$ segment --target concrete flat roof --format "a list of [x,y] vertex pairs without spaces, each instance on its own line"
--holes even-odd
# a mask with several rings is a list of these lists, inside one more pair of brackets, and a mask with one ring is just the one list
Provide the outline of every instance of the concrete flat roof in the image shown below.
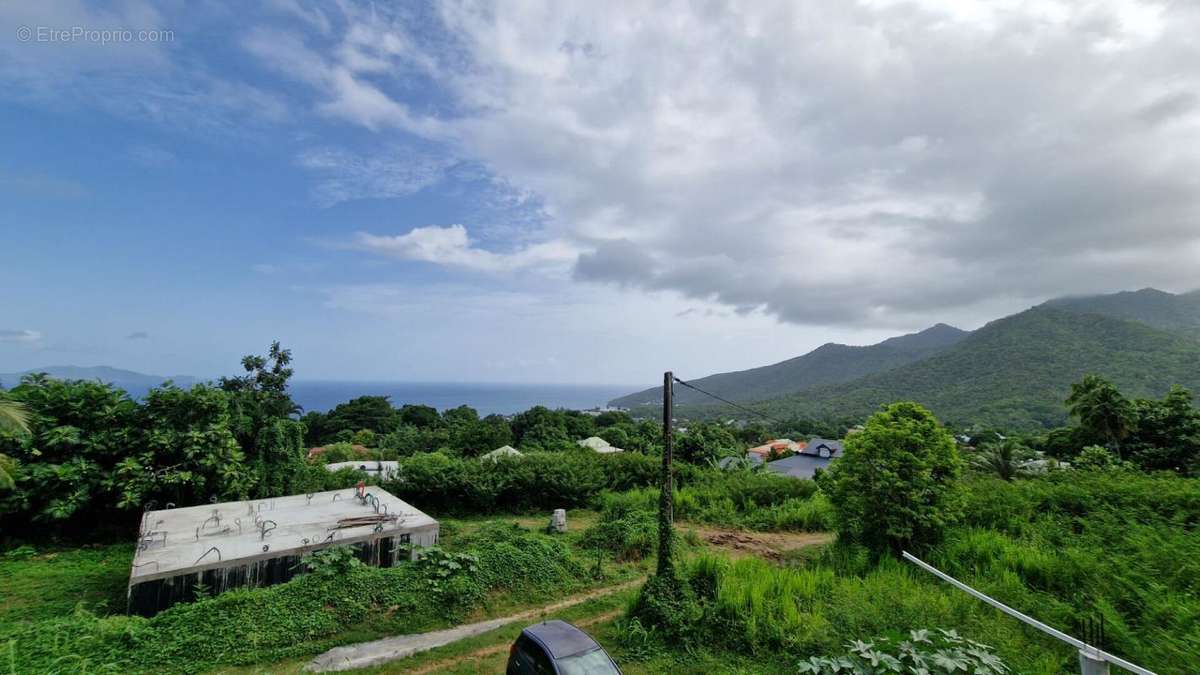
[[139,544],[132,563],[131,586],[142,582],[282,556],[295,556],[330,545],[348,544],[439,528],[436,520],[376,486],[368,486],[365,491],[379,499],[378,515],[399,516],[382,524],[382,531],[376,532],[376,522],[344,528],[337,528],[340,519],[374,517],[378,514],[373,504],[362,504],[354,488],[257,500],[228,502],[145,512],[143,516]]

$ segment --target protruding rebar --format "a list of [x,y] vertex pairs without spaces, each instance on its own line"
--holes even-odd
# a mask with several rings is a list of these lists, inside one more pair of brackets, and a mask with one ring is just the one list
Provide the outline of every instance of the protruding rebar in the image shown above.
[[193,565],[199,564],[199,562],[205,558],[208,554],[215,551],[218,557],[218,561],[221,561],[222,557],[219,548],[215,546],[212,546],[193,563]]

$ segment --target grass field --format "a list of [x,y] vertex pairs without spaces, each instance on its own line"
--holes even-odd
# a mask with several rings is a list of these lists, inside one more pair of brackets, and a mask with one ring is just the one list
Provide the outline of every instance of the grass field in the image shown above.
[[39,550],[31,547],[20,547],[0,556],[0,632],[18,623],[27,623],[69,614],[79,605],[99,613],[123,612],[133,550],[132,544],[89,545],[82,548],[47,548]]
[[[13,633],[22,626],[71,615],[80,607],[101,616],[119,616],[124,612],[126,583],[133,550],[130,544],[109,544],[74,548],[46,548],[18,547],[0,558],[0,635]],[[364,672],[385,673],[402,672],[491,673],[503,670],[509,644],[530,621],[524,620],[486,634]],[[813,533],[759,533],[680,523],[685,555],[704,550],[723,550],[734,556],[760,555],[785,561],[803,547],[824,544],[829,538]],[[371,640],[406,632],[412,621],[383,609],[369,613],[366,618],[315,644],[304,656],[246,666],[219,668],[213,672],[233,674],[268,673],[299,673],[312,654],[335,645]],[[553,613],[554,617],[571,621],[593,632],[619,659],[627,660],[615,639],[613,625],[632,599],[635,591],[629,588]],[[477,607],[453,623],[469,623],[545,606],[563,597],[557,590],[524,589],[519,592],[491,592]],[[442,547],[454,551],[481,531],[498,523],[513,524],[536,532],[549,523],[548,515],[443,517]],[[697,661],[686,659],[674,664],[675,656],[663,654],[649,661],[629,663],[628,673],[662,672],[663,667],[679,672],[740,672],[722,668],[731,663],[727,654]],[[581,585],[585,589],[605,588],[643,577],[651,568],[652,559],[617,561],[607,557],[602,563],[602,577]],[[563,537],[591,574],[594,556],[577,545],[583,532],[601,519],[598,512],[580,509],[568,512],[569,533]],[[746,672],[763,672],[763,661],[746,661]],[[418,625],[418,630],[437,629],[449,624],[440,622]],[[20,659],[11,644],[1,660]],[[72,664],[66,664],[62,672],[71,672]]]

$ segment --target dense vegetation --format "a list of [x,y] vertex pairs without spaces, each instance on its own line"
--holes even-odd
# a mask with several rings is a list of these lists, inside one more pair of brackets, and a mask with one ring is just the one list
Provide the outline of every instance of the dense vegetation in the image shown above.
[[455,549],[431,549],[421,560],[387,569],[349,565],[330,575],[314,572],[270,588],[231,591],[214,598],[174,606],[149,619],[132,616],[100,616],[84,609],[49,618],[17,617],[0,625],[0,643],[6,646],[5,660],[17,673],[132,672],[161,673],[203,672],[221,666],[267,662],[289,656],[315,653],[347,638],[347,631],[367,623],[378,633],[406,633],[454,624],[498,593],[543,597],[583,587],[588,577],[566,542],[497,523],[463,537]]
[[[925,405],[951,426],[986,425],[1026,431],[1060,425],[1065,418],[1060,403],[1067,394],[1066,384],[1088,373],[1102,374],[1133,396],[1161,396],[1174,384],[1194,389],[1200,385],[1200,372],[1194,365],[1200,353],[1200,291],[1177,295],[1151,289],[1085,298],[1063,298],[992,322],[968,335],[929,344],[929,351],[909,361],[879,360],[880,350],[891,342],[917,338],[935,329],[868,347],[825,346],[809,354],[771,366],[696,379],[703,387],[729,399],[750,403],[776,419],[800,421],[810,427],[817,423],[849,427],[883,405],[898,400],[913,400]],[[678,416],[694,419],[725,419],[743,416],[692,391],[677,392]],[[661,390],[650,390],[616,400],[640,415],[655,416]],[[789,371],[818,364],[838,364],[812,372]]]
[[1097,296],[1059,299],[1046,302],[1048,306],[1075,312],[1096,314],[1143,323],[1153,327],[1200,337],[1200,290],[1179,294],[1173,294],[1151,288]]
[[[979,477],[965,479],[963,517],[923,554],[932,564],[1011,605],[1065,631],[1078,634],[1084,621],[1105,618],[1105,648],[1161,673],[1190,673],[1200,650],[1200,567],[1194,563],[1200,559],[1200,481],[1169,474],[1145,475],[1126,467],[1108,470],[1060,472],[1016,481]],[[1014,672],[1055,674],[1074,670],[1076,656],[1070,648],[1019,623],[908,564],[845,540],[781,567],[752,557],[731,562],[704,555],[683,567],[690,600],[674,606],[681,618],[674,622],[650,622],[639,612],[624,625],[623,637],[634,653],[649,655],[682,644],[693,650],[729,651],[759,658],[833,656],[845,653],[847,643],[879,636],[902,638],[921,628],[954,630],[958,635],[993,647]]]
[[[691,380],[699,388],[725,398],[740,401],[752,401],[773,398],[826,385],[846,382],[920,360],[944,350],[966,336],[966,332],[944,324],[939,324],[920,332],[892,338],[871,346],[852,346],[828,343],[806,354],[779,363],[741,371],[711,375]],[[659,405],[662,400],[662,387],[656,387],[615,399],[610,403],[615,406],[633,408],[648,404]],[[677,405],[709,404],[712,400],[698,392],[685,388],[675,388],[674,395]]]
[[956,425],[988,424],[1014,430],[1059,426],[1066,418],[1061,403],[1068,394],[1067,384],[1090,372],[1103,375],[1134,396],[1162,396],[1173,384],[1195,389],[1200,386],[1200,341],[1128,321],[1039,307],[986,325],[949,349],[927,359],[845,384],[818,388],[758,405],[765,413],[781,417],[804,415],[812,417],[867,415],[881,405],[897,400],[913,400],[931,409],[939,418]]
[[[311,412],[301,416],[287,393],[291,355],[276,342],[265,356],[247,356],[242,363],[246,375],[183,389],[168,383],[149,390],[139,402],[111,385],[93,381],[62,381],[36,374],[27,376],[13,389],[0,390],[0,403],[20,412],[22,423],[0,426],[0,534],[36,539],[60,535],[127,535],[143,508],[301,493],[352,485],[363,476],[354,472],[331,474],[321,465],[338,460],[402,459],[402,469],[387,486],[400,496],[442,513],[583,506],[603,491],[645,487],[654,483],[662,426],[613,412],[596,415],[537,407],[511,417],[481,416],[467,405],[441,412],[424,405],[393,406],[385,397],[364,396],[342,404],[327,413]],[[699,423],[675,434],[681,477],[767,437],[762,426],[733,430],[722,425]],[[579,447],[577,441],[595,434],[628,452],[605,457]],[[511,443],[526,456],[482,461],[477,457]]]
[[[659,494],[661,427],[614,412],[595,416],[536,408],[510,418],[480,416],[466,406],[442,412],[368,396],[302,419],[286,394],[290,355],[275,344],[267,357],[247,357],[245,377],[189,388],[159,387],[138,403],[107,385],[31,377],[1,396],[0,453],[12,485],[0,486],[6,527],[30,542],[128,518],[152,499],[192,504],[208,498],[274,494],[356,482],[362,473],[328,473],[321,464],[332,458],[395,459],[400,468],[384,481],[386,489],[435,513],[482,514],[590,506],[601,512],[586,532],[557,537],[491,525],[458,537],[454,524],[445,529],[450,545],[391,570],[365,568],[334,548],[305,560],[309,573],[279,587],[232,592],[167,610],[150,619],[64,611],[68,598],[119,603],[124,573],[74,574],[109,558],[128,565],[127,545],[39,554],[23,546],[4,553],[0,571],[19,580],[0,584],[15,600],[0,615],[0,641],[17,671],[191,672],[310,654],[336,643],[447,625],[506,594],[547,597],[580,587],[619,563],[626,574],[652,552],[676,551],[637,595],[619,630],[629,658],[715,651],[753,662],[804,661],[814,673],[839,660],[1000,659],[1016,672],[1057,673],[1074,668],[1073,651],[896,559],[899,549],[917,550],[931,564],[1069,633],[1102,616],[1107,627],[1105,648],[1162,673],[1188,673],[1200,648],[1200,480],[1200,415],[1187,389],[1172,389],[1160,398],[1126,398],[1126,388],[1094,374],[1064,385],[1055,404],[1072,425],[1031,436],[978,426],[955,437],[918,403],[891,404],[846,438],[846,453],[815,481],[800,481],[752,469],[718,470],[711,463],[779,430],[756,425],[690,424],[676,435],[675,490]],[[837,530],[837,543],[783,557],[784,564],[696,555],[699,542],[660,529],[659,505],[669,495],[676,520],[760,530]],[[39,578],[61,554],[63,591],[45,593],[45,605],[30,605]],[[576,439],[596,434],[630,451],[604,456],[578,447]],[[519,447],[523,455],[480,457],[501,441]],[[927,655],[905,637],[934,635]],[[985,331],[933,359],[946,357]],[[306,461],[311,442],[323,448]]]
[[181,506],[216,499],[233,499],[320,490],[330,478],[327,472],[304,463],[303,426],[289,416],[295,409],[286,393],[290,353],[274,344],[269,357],[246,357],[244,377],[223,380],[218,386],[200,384],[185,390],[168,383],[150,391],[142,402],[133,401],[125,392],[100,382],[55,380],[39,375],[26,376],[19,385],[0,394],[5,401],[21,405],[28,417],[25,425],[0,429],[0,455],[9,459],[6,471],[12,478],[11,488],[0,491],[0,523],[4,532],[39,537],[49,534],[92,534],[105,528],[130,529],[142,507],[170,502]]

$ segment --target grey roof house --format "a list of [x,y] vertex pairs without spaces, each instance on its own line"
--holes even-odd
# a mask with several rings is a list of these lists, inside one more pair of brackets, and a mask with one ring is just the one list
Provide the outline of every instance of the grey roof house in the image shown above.
[[814,476],[816,470],[826,468],[832,460],[842,455],[843,451],[842,442],[823,438],[812,438],[802,451],[792,456],[765,464],[767,469],[773,472],[797,478],[810,479]]

